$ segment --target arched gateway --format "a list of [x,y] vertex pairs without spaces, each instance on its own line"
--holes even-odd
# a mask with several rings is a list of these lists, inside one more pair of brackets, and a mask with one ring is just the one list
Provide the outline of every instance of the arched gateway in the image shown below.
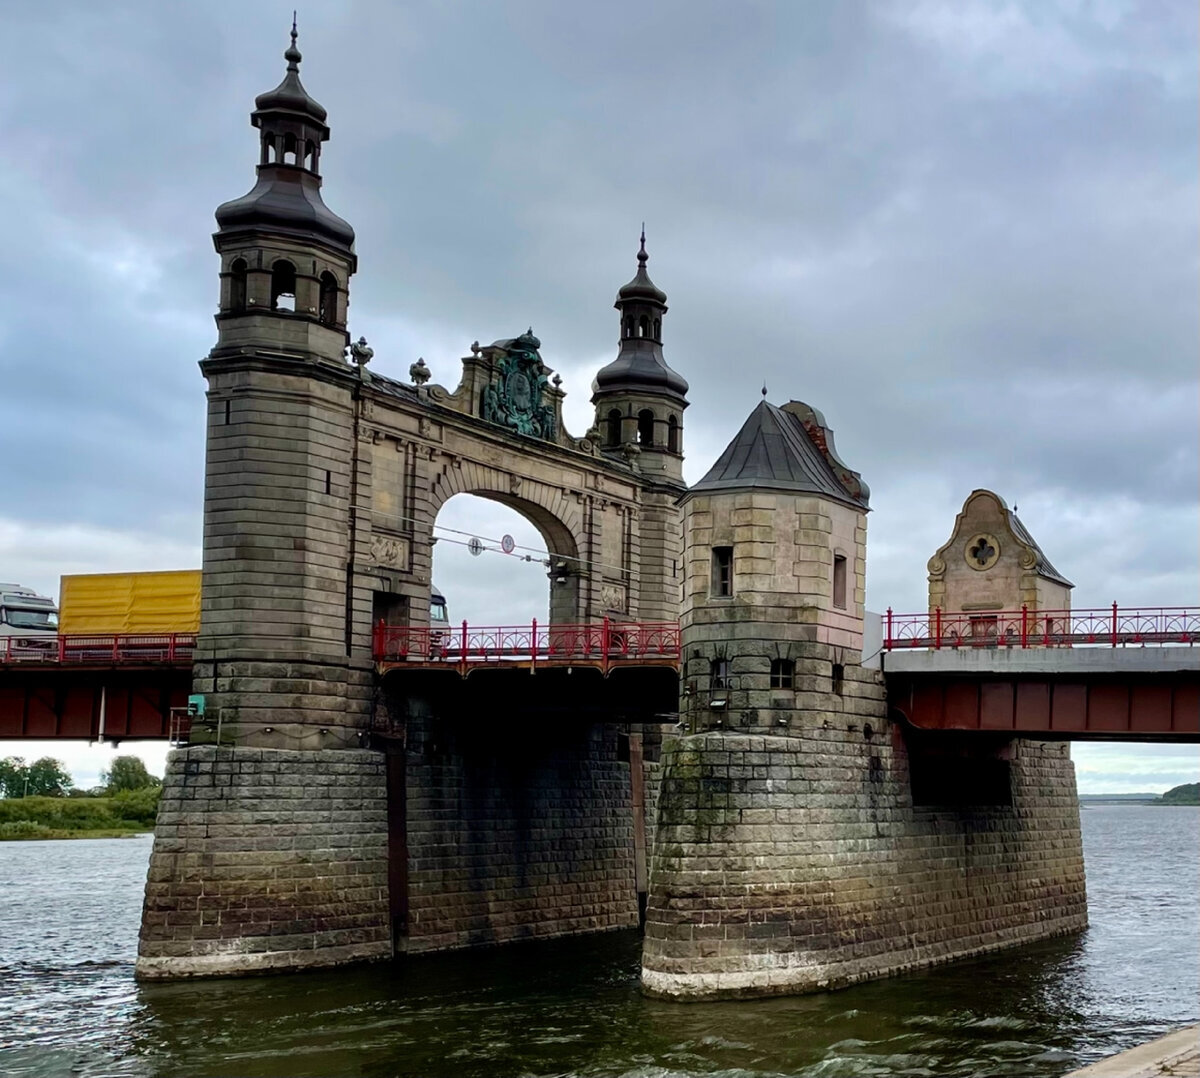
[[443,503],[460,492],[497,500],[527,516],[543,536],[551,564],[550,625],[672,622],[678,617],[682,425],[688,383],[666,365],[660,344],[666,296],[647,277],[644,235],[634,278],[617,294],[620,351],[592,385],[597,424],[578,438],[563,427],[561,380],[545,363],[532,330],[469,350],[456,388],[434,385],[423,359],[412,365],[407,383],[373,373],[371,347],[347,334],[348,285],[357,265],[353,229],[323,203],[318,160],[329,134],[325,110],[303,89],[294,30],[282,84],[257,98],[251,121],[262,139],[256,185],[216,211],[221,280],[217,344],[200,366],[208,384],[202,623],[193,678],[205,715],[169,772],[149,880],[138,969],[141,976],[171,976],[325,964],[413,949],[634,924],[646,887],[642,776],[626,766],[641,752],[640,721],[675,708],[675,669],[645,671],[547,670],[531,676],[377,666],[373,649],[378,626],[428,626],[435,519]]

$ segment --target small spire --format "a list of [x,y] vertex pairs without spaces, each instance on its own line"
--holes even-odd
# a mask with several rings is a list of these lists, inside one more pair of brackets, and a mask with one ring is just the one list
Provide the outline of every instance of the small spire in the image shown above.
[[640,266],[644,268],[645,264],[648,260],[648,254],[645,245],[646,238],[645,233],[645,226],[643,221],[641,228],[640,241],[640,248],[637,257]]
[[298,72],[298,64],[302,59],[302,55],[297,46],[297,14],[295,10],[293,12],[293,20],[290,33],[291,41],[290,45],[284,54],[284,58],[288,61],[288,66],[287,70],[291,72]]
[[768,389],[765,379],[761,390],[761,394],[764,400],[765,400],[768,394]]

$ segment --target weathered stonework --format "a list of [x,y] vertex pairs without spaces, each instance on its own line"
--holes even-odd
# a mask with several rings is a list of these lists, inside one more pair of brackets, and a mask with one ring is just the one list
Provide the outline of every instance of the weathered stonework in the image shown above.
[[[786,736],[708,732],[667,743],[643,959],[643,987],[649,994],[684,1000],[785,994],[833,988],[1081,929],[1087,924],[1083,861],[1073,770],[1064,743],[1011,742],[1012,807],[963,808],[914,807],[910,790],[908,752],[899,729],[885,721],[877,698],[822,722],[795,723]],[[870,740],[863,735],[867,720],[874,726]]]
[[410,953],[501,943],[519,939],[543,938],[637,926],[638,916],[629,763],[618,760],[616,728],[578,723],[521,730],[520,734],[482,722],[449,725],[410,721],[406,749],[408,891],[407,920],[397,946]]
[[297,751],[197,746],[173,752],[165,776],[149,870],[136,972],[143,979],[236,974],[314,967],[389,956],[392,952],[387,893],[387,807],[383,754],[366,750]]

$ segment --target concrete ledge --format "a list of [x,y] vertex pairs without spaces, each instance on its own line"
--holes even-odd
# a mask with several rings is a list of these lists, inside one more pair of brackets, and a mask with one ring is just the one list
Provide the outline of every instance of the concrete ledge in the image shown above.
[[217,977],[254,975],[272,972],[287,973],[358,962],[377,961],[392,957],[391,941],[385,941],[303,950],[286,950],[251,953],[232,949],[227,953],[174,957],[137,957],[134,977],[139,980],[169,980],[198,977]]
[[1165,1075],[1174,1078],[1197,1078],[1200,1074],[1200,1025],[1193,1025],[1070,1073],[1064,1078],[1158,1078]]
[[1200,647],[1172,646],[1126,647],[1081,646],[1050,648],[972,647],[919,650],[896,650],[882,654],[882,666],[885,674],[927,674],[940,673],[983,676],[992,675],[1046,674],[1050,675],[1163,673],[1200,671]]
[[[984,945],[955,951],[939,947],[935,952],[918,955],[898,951],[878,956],[878,962],[813,962],[810,956],[786,952],[772,956],[776,964],[756,969],[725,972],[682,974],[642,968],[641,988],[647,996],[681,1002],[701,1002],[805,994],[841,989],[862,982],[892,977],[1010,949],[1081,931],[1087,927],[1085,918],[1081,921],[1055,925],[1048,930],[1029,932]],[[1118,1072],[1112,1072],[1105,1078],[1118,1078]]]

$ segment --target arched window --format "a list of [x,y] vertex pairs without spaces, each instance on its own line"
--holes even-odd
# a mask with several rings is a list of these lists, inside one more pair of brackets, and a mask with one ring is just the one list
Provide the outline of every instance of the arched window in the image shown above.
[[319,322],[330,325],[337,323],[338,283],[332,272],[326,271],[320,275],[319,305],[318,314]]
[[653,335],[655,340],[659,340],[661,337],[661,319],[655,319],[653,323]]
[[316,151],[314,142],[308,139],[305,144],[304,157],[304,167],[315,172],[316,166]]
[[621,427],[622,419],[621,412],[617,409],[613,409],[608,412],[606,423],[607,428],[606,435],[606,444],[610,446],[618,446],[621,442]]
[[679,440],[679,425],[677,417],[672,413],[668,418],[668,450],[673,453],[680,453]]
[[228,309],[232,312],[237,313],[245,310],[247,294],[247,275],[248,267],[246,261],[239,258],[231,264],[229,274],[229,298]]
[[284,260],[278,260],[272,265],[271,288],[271,309],[276,310],[295,311],[296,271],[294,266],[291,262]]
[[298,164],[298,144],[297,139],[294,133],[289,132],[285,135],[283,145],[283,163],[293,165]]
[[262,144],[262,156],[261,163],[265,165],[275,162],[276,156],[276,143],[274,134],[268,134],[263,137]]
[[648,336],[649,330],[649,325],[648,320],[644,315],[638,320],[637,333],[637,337],[644,337]]
[[644,447],[650,447],[654,445],[654,413],[646,408],[638,413],[638,421],[637,432],[638,444]]

